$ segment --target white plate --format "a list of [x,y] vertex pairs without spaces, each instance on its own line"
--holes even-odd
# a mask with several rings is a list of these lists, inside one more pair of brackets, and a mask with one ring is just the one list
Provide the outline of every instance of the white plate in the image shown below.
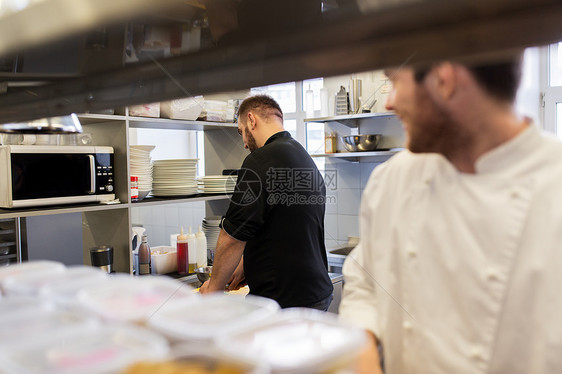
[[137,151],[150,152],[155,149],[156,146],[154,145],[130,145],[130,148]]

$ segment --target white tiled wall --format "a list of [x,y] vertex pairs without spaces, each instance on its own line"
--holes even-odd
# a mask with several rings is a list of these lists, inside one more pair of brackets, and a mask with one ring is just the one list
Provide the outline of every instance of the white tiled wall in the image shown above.
[[[359,213],[361,202],[362,193],[373,170],[380,163],[356,163],[343,160],[334,159],[326,160],[325,171],[331,170],[337,172],[337,188],[333,190],[327,185],[327,198],[325,222],[325,241],[327,249],[338,247],[346,244],[349,236],[359,236]],[[331,203],[335,200],[335,204]]]
[[205,216],[205,202],[191,202],[189,203],[175,204],[156,206],[141,206],[131,208],[131,214],[132,226],[141,226],[145,228],[149,243],[152,246],[170,245],[170,235],[179,233],[182,225],[186,233],[190,225],[194,233],[198,230],[198,226],[201,225],[202,220]]

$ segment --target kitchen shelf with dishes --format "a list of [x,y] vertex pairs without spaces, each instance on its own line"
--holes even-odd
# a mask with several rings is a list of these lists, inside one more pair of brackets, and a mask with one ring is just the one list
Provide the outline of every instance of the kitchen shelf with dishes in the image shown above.
[[78,213],[102,211],[124,209],[129,208],[127,203],[110,204],[88,203],[84,203],[82,204],[75,204],[55,205],[38,207],[24,208],[0,209],[0,219],[21,218],[42,216],[59,214]]
[[325,117],[307,118],[303,121],[306,123],[318,123],[333,122],[337,122],[349,127],[354,128],[359,127],[359,122],[362,120],[375,118],[396,117],[396,115],[392,112],[375,112],[371,113],[365,113],[342,115],[331,116]]
[[[403,137],[398,118],[393,112],[374,112],[372,113],[366,113],[331,116],[305,119],[305,123],[323,123],[326,127],[326,132],[331,132],[336,139],[337,144],[328,147],[336,152],[314,153],[310,157],[318,157],[343,160],[353,162],[382,162],[404,149],[400,146],[404,143],[401,139]],[[344,138],[353,136],[354,135],[361,135],[362,139],[358,140],[347,139],[357,143],[352,144],[345,144]],[[368,144],[358,144],[368,139],[367,137],[376,137],[377,140],[369,139]],[[327,134],[326,145],[328,146],[330,141]],[[364,133],[360,131],[361,127],[364,130],[369,129]],[[368,150],[357,151],[363,147]]]
[[79,114],[78,116],[81,122],[86,124],[115,121],[123,121],[128,120],[130,128],[170,129],[202,131],[214,130],[224,128],[237,128],[237,124],[230,122],[218,122],[195,120],[189,120],[173,119],[154,117],[147,117],[131,116],[127,114],[123,115],[99,114]]
[[388,149],[382,149],[373,151],[355,152],[343,152],[331,153],[315,154],[311,154],[311,157],[316,157],[335,158],[353,162],[368,161],[366,162],[375,161],[383,161],[405,149],[403,148],[392,148]]
[[130,203],[133,206],[148,206],[153,205],[174,204],[187,203],[191,202],[206,201],[212,201],[230,199],[232,195],[230,194],[195,194],[190,196],[166,197],[160,197],[148,196],[142,200]]
[[[237,135],[237,124],[230,122],[196,121],[131,115],[131,108],[119,108],[115,112],[78,114],[84,133],[88,135],[89,144],[96,146],[107,146],[113,148],[115,191],[116,203],[102,204],[97,202],[4,209],[0,207],[0,224],[5,220],[22,220],[24,225],[26,217],[51,216],[69,214],[82,214],[82,245],[84,264],[90,264],[89,248],[101,245],[111,245],[114,249],[114,270],[118,272],[132,273],[133,261],[131,254],[131,238],[132,210],[138,207],[155,206],[204,201],[206,216],[223,215],[232,194],[231,190],[218,191],[213,181],[201,189],[190,185],[190,190],[171,191],[171,186],[164,182],[159,185],[161,194],[150,195],[139,201],[131,201],[131,158],[130,129],[142,129],[203,131],[203,149],[205,156],[205,170],[201,171],[211,179],[226,169],[234,169],[239,167],[245,155],[242,139]],[[0,250],[10,247],[10,252],[0,259],[0,263],[21,261],[21,253],[13,251],[11,244],[5,244]],[[3,242],[12,243],[12,239]],[[194,169],[196,165],[188,165]],[[0,234],[0,238],[7,235]]]

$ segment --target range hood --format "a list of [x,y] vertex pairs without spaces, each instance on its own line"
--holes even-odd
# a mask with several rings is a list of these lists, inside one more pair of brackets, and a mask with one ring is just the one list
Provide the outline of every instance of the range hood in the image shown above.
[[[253,28],[251,21],[239,22],[239,27],[248,26],[250,31],[212,44],[207,48],[171,57],[153,56],[143,62],[110,67],[93,71],[80,71],[68,76],[52,74],[58,79],[49,79],[51,74],[0,73],[0,79],[8,88],[0,97],[0,117],[3,122],[18,122],[172,99],[182,97],[246,89],[259,86],[318,77],[326,77],[378,69],[405,64],[422,64],[445,58],[470,62],[503,58],[521,48],[551,43],[562,39],[562,3],[558,0],[424,0],[416,1],[350,0],[299,0],[304,3],[315,2],[325,8],[321,22],[301,27]],[[21,12],[4,16],[0,23],[0,33],[20,42],[4,41],[0,45],[0,58],[27,48],[31,50],[51,40],[78,35],[85,30],[108,25],[123,26],[142,15],[145,20],[151,18],[146,13],[157,14],[156,9],[173,5],[192,8],[199,18],[211,0],[191,1],[181,0],[43,0]],[[168,13],[167,17],[153,17],[156,24],[178,21]],[[19,81],[40,81],[40,84],[10,87],[10,83]],[[241,0],[258,4],[283,4],[278,0]],[[42,14],[50,15],[34,25],[29,24]],[[293,20],[288,18],[285,25],[291,25]],[[69,11],[61,12],[62,7],[68,7]],[[98,55],[91,53],[92,61]]]

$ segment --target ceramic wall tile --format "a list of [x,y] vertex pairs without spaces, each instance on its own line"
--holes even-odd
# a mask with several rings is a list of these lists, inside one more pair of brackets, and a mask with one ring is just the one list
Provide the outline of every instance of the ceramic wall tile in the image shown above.
[[338,217],[338,240],[343,241],[347,244],[348,236],[359,236],[359,217],[356,215],[341,215],[341,213]]
[[338,192],[338,214],[351,215],[358,215],[359,213],[360,202],[362,190],[360,189],[340,189]]

